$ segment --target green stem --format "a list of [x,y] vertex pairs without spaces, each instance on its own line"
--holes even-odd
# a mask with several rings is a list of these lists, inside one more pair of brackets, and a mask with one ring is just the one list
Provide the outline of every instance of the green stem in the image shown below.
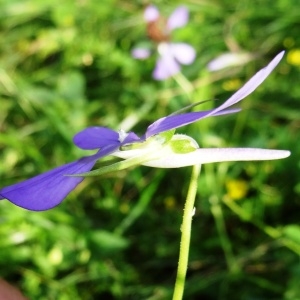
[[181,300],[183,296],[186,275],[188,264],[189,250],[190,244],[191,232],[192,218],[194,214],[194,207],[195,199],[197,192],[198,179],[201,169],[201,165],[194,165],[193,169],[187,196],[184,209],[182,225],[181,226],[181,239],[180,246],[179,259],[176,279],[174,291],[173,296],[173,300]]

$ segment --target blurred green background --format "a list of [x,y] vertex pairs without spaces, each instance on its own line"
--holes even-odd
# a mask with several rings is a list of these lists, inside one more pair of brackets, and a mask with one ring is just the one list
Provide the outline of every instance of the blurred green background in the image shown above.
[[[248,79],[282,50],[286,50],[286,56],[260,88],[238,105],[244,109],[237,114],[206,119],[177,131],[191,135],[203,147],[259,147],[291,150],[292,156],[281,161],[224,163],[205,165],[200,176],[192,236],[189,268],[184,299],[300,299],[300,174],[299,170],[300,86],[300,13],[298,0],[223,0],[155,1],[163,15],[167,16],[179,5],[183,4],[190,9],[190,20],[187,26],[174,31],[173,40],[191,43],[198,53],[193,65],[182,67],[183,77],[162,82],[154,81],[151,76],[157,54],[144,61],[134,60],[129,53],[139,43],[147,40],[142,16],[145,3],[141,1],[97,0],[0,0],[0,179],[2,188],[88,154],[72,145],[72,138],[75,133],[91,125],[106,126],[117,130],[121,128],[142,134],[150,123],[191,103],[208,99],[217,99],[196,108],[207,109],[223,102]],[[57,207],[47,212],[31,212],[17,207],[5,200],[0,202],[0,276],[19,287],[29,299],[152,299],[170,299],[176,274],[182,213],[190,176],[191,168],[164,170],[141,167],[85,180]],[[209,61],[228,51],[248,54],[251,61],[210,73],[206,66]]]

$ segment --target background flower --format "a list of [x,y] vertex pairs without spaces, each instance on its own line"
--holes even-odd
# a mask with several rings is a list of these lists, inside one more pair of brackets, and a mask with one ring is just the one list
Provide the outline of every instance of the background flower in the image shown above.
[[[147,30],[148,36],[153,42],[157,44],[157,51],[159,55],[155,68],[153,72],[153,77],[157,80],[164,80],[176,74],[180,71],[180,64],[187,65],[191,64],[195,59],[196,53],[193,47],[185,43],[175,43],[171,42],[171,33],[174,29],[182,27],[187,24],[189,15],[188,11],[185,7],[181,6],[176,9],[167,20],[160,16],[158,9],[154,5],[150,5],[145,9],[144,18],[147,23]],[[143,47],[139,48],[132,49],[132,56],[138,59],[145,59],[151,54],[150,49]]]

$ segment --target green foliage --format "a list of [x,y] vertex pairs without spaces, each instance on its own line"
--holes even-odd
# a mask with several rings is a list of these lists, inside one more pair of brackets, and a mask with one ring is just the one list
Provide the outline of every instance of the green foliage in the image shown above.
[[[146,40],[142,15],[144,2],[83,0],[79,1],[1,0],[0,6],[0,187],[25,179],[88,154],[72,145],[72,136],[87,126],[96,125],[127,130],[133,128],[142,134],[150,123],[185,106],[207,99],[217,99],[218,105],[282,49],[288,50],[285,58],[261,87],[240,104],[244,111],[237,114],[207,119],[179,130],[193,137],[201,147],[253,147],[287,149],[292,151],[292,157],[279,161],[206,165],[200,177],[198,199],[193,225],[193,232],[185,299],[299,299],[300,256],[300,195],[299,148],[298,144],[300,87],[299,83],[300,47],[298,2],[281,0],[247,1],[186,1],[192,15],[188,26],[174,31],[173,40],[189,42],[197,51],[197,59],[193,65],[183,67],[184,77],[156,83],[151,76],[156,54],[144,61],[134,60],[130,54],[131,48]],[[0,275],[20,288],[29,299],[169,299],[172,292],[177,264],[182,211],[191,168],[163,170],[140,167],[85,180],[54,210],[39,213],[26,211],[4,200],[0,202]],[[211,73],[205,67],[210,60],[229,50],[252,53],[256,59],[246,64]],[[167,16],[179,3],[158,1],[158,5]],[[194,109],[208,109],[217,104],[211,100]],[[244,185],[238,199],[232,195]]]

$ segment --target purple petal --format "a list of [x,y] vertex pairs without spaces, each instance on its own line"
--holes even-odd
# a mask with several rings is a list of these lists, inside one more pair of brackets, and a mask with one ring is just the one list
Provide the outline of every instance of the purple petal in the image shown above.
[[119,139],[119,135],[117,132],[105,127],[98,127],[94,126],[96,127],[90,127],[83,130],[75,135],[73,139],[74,144],[78,147],[85,150],[90,150],[97,149],[110,145],[120,145]]
[[5,198],[16,205],[29,210],[37,211],[48,210],[58,205],[85,177],[70,177],[64,175],[72,175],[90,171],[95,164],[96,160],[115,151],[118,148],[110,146],[89,157],[84,157],[78,160],[56,168],[24,181],[4,188],[0,190],[0,199]]
[[168,19],[167,24],[167,26],[170,31],[176,28],[179,28],[184,26],[187,24],[189,17],[189,13],[186,7],[182,6],[180,6],[174,11]]
[[149,57],[151,53],[150,49],[144,48],[136,48],[132,50],[131,54],[134,58],[139,59],[145,59]]
[[280,61],[284,55],[284,51],[282,51],[264,68],[258,72],[240,89],[233,95],[224,103],[218,107],[212,110],[205,111],[199,112],[194,112],[183,114],[168,116],[160,119],[151,124],[148,128],[145,134],[146,138],[164,131],[181,127],[207,117],[211,116],[215,116],[232,112],[232,110],[227,110],[227,108],[238,102],[247,96],[257,88],[266,78],[272,71]]
[[141,142],[142,140],[141,138],[137,136],[134,132],[129,132],[125,139],[123,140],[122,145],[129,144],[136,142]]
[[158,10],[155,5],[150,5],[145,9],[144,14],[144,20],[147,22],[152,22],[159,18],[160,15]]
[[173,55],[178,62],[182,64],[187,65],[191,64],[195,59],[196,55],[196,52],[194,48],[188,44],[184,43],[172,43],[170,46]]
[[224,103],[220,106],[216,108],[212,114],[213,115],[217,112],[218,112],[226,108],[235,104],[243,99],[251,93],[264,81],[277,65],[280,61],[284,55],[284,51],[282,51],[264,68],[259,71],[241,88],[234,94]]
[[[206,110],[208,111],[192,112],[184,114],[172,115],[159,119],[150,125],[147,129],[145,136],[145,138],[148,138],[156,134],[158,134],[165,131],[177,128],[187,125],[204,118],[211,114],[215,110]],[[239,109],[228,109],[217,113],[213,116],[228,114],[233,113],[235,113],[241,110]]]
[[157,80],[163,80],[168,78],[176,74],[180,71],[180,66],[176,61],[170,52],[166,52],[158,59],[155,68],[153,72],[153,77]]

